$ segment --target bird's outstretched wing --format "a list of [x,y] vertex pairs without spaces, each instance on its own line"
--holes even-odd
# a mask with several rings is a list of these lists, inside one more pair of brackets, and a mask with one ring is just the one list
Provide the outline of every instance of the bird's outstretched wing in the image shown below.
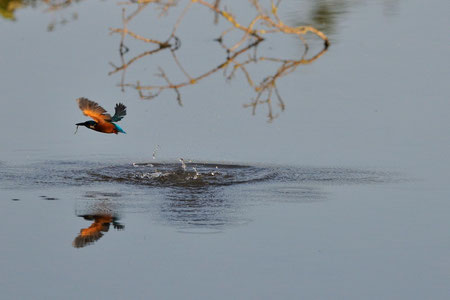
[[77,99],[78,104],[80,109],[82,110],[83,114],[91,118],[98,123],[105,122],[105,121],[110,122],[111,122],[111,118],[110,114],[107,113],[105,109],[95,102],[83,97]]
[[115,107],[115,113],[113,117],[111,119],[112,122],[117,122],[121,120],[126,114],[126,106],[121,103],[117,103]]

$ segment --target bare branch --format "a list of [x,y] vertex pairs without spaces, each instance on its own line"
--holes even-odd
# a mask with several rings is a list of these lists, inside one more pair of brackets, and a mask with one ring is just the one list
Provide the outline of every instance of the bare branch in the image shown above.
[[[254,99],[243,107],[252,108],[252,114],[256,113],[257,107],[262,104],[267,105],[269,123],[280,115],[274,112],[274,108],[278,107],[279,111],[284,111],[286,106],[277,87],[277,82],[280,78],[292,73],[301,65],[310,64],[326,53],[329,44],[327,36],[316,28],[309,26],[291,27],[284,23],[278,15],[278,10],[281,0],[271,0],[270,10],[264,8],[258,0],[249,0],[258,14],[246,26],[240,23],[232,13],[220,8],[220,0],[209,2],[205,0],[190,0],[179,15],[166,41],[160,41],[139,35],[128,29],[129,22],[141,13],[147,6],[154,5],[165,13],[172,7],[178,4],[179,0],[132,0],[120,4],[125,5],[136,5],[136,9],[129,15],[125,16],[125,9],[123,9],[122,28],[110,28],[110,34],[116,33],[121,34],[120,50],[121,66],[116,66],[111,63],[113,69],[109,75],[122,71],[122,77],[119,85],[122,89],[127,88],[132,88],[137,90],[141,99],[153,99],[166,90],[173,90],[176,94],[176,98],[180,106],[182,105],[180,90],[185,87],[194,85],[222,69],[226,80],[233,80],[239,72],[243,75],[248,85],[256,94]],[[216,40],[226,52],[226,59],[221,63],[198,75],[190,75],[175,53],[181,46],[180,39],[175,35],[187,13],[195,5],[202,6],[214,13],[214,23],[217,24],[219,18],[223,18],[230,26],[228,29],[224,30]],[[125,82],[125,73],[128,67],[145,56],[156,54],[165,49],[170,49],[172,59],[186,79],[179,82],[172,82],[160,66],[158,75],[167,84],[153,85],[143,85],[138,81],[134,84]],[[297,36],[304,45],[304,52],[300,58],[294,59],[261,56],[257,56],[257,46],[264,40],[266,35],[276,33]],[[129,50],[124,44],[126,36],[150,44],[154,44],[157,48],[142,53],[125,62],[124,56]],[[264,77],[259,83],[255,82],[249,67],[258,63],[270,63],[277,66],[275,72]],[[324,48],[311,58],[306,58],[309,48],[305,36],[309,33],[313,34],[324,41]],[[228,35],[233,32],[241,34],[237,42],[232,45],[226,45],[225,41]],[[253,48],[253,54],[248,54],[247,59],[242,59],[242,54],[249,52]],[[276,98],[276,106],[273,105]]]

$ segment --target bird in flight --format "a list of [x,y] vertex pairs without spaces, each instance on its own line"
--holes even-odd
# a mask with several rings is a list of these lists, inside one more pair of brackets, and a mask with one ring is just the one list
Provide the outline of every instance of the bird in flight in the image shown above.
[[112,133],[119,134],[117,132],[126,133],[123,129],[113,122],[117,122],[121,120],[126,114],[126,106],[121,103],[116,104],[115,109],[115,113],[111,118],[111,115],[107,113],[105,109],[95,102],[83,97],[76,100],[83,114],[93,119],[95,121],[87,121],[83,123],[77,123],[76,126],[84,126],[90,129],[101,132],[106,133]]

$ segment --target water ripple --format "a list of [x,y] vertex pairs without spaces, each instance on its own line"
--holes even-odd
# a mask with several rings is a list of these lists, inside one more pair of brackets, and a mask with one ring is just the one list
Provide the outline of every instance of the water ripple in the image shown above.
[[0,181],[4,186],[9,184],[16,188],[20,187],[59,186],[75,186],[108,182],[130,185],[160,187],[203,188],[226,186],[242,184],[252,184],[268,182],[329,184],[366,184],[387,182],[392,180],[392,175],[386,172],[346,168],[304,167],[255,166],[236,164],[223,164],[196,162],[190,162],[183,165],[176,163],[143,163],[121,164],[114,165],[103,163],[69,162],[64,161],[39,163],[25,166],[3,166],[0,170]]

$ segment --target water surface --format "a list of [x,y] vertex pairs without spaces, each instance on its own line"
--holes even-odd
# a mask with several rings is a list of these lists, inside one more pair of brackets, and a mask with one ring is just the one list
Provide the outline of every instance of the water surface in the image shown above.
[[[0,95],[0,239],[0,289],[5,299],[91,298],[224,299],[448,299],[450,275],[449,204],[450,151],[448,32],[450,2],[441,0],[425,4],[421,1],[282,1],[278,16],[290,26],[313,24],[330,38],[330,47],[311,63],[300,65],[275,82],[285,108],[274,98],[272,109],[276,118],[270,122],[267,104],[258,105],[254,115],[251,104],[257,94],[241,71],[229,80],[230,68],[180,90],[182,107],[174,91],[165,91],[152,100],[142,100],[134,88],[121,89],[122,72],[111,73],[120,62],[120,34],[110,35],[109,28],[122,28],[122,7],[113,1],[80,1],[50,12],[45,2],[8,1],[8,10],[1,4]],[[227,53],[215,40],[228,25],[222,20],[214,26],[214,15],[205,9],[191,9],[176,33],[182,41],[176,55],[188,74],[199,75],[226,61]],[[103,135],[81,127],[74,136],[75,124],[85,120],[74,99],[87,96],[111,112],[118,101],[126,103],[128,114],[120,123],[127,135]],[[132,65],[126,72],[125,83],[162,84],[165,78],[155,76],[160,66],[173,82],[186,79],[168,51],[161,51]],[[308,35],[309,51],[296,36],[273,36],[258,45],[258,55],[293,60],[313,57],[323,50],[323,41]],[[158,18],[160,11],[148,10],[130,23],[128,28],[146,37],[166,39],[185,4],[170,10],[168,17]],[[247,67],[256,83],[277,72],[280,62],[260,61]],[[231,2],[226,7],[247,25],[255,13],[246,1]],[[155,48],[126,37],[126,60]]]

